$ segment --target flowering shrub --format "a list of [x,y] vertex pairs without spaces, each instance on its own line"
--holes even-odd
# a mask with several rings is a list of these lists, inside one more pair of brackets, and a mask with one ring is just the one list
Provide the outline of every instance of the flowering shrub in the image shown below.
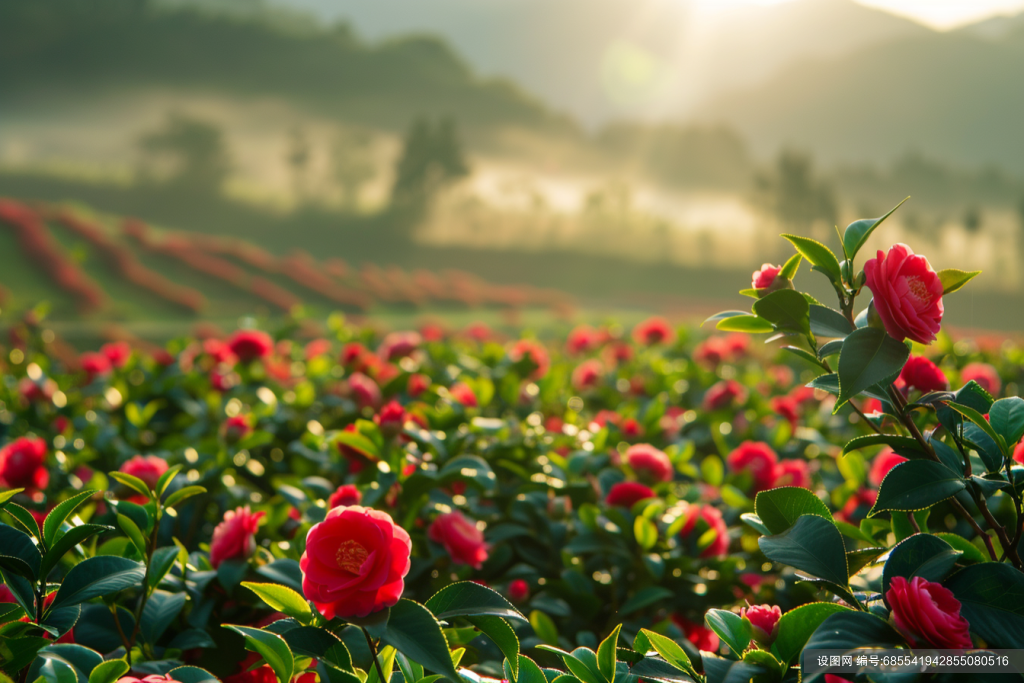
[[[881,220],[853,223],[844,234],[842,261],[821,243],[788,234],[798,254],[755,274],[752,309],[712,317],[724,334],[705,337],[655,318],[629,329],[577,327],[562,340],[502,339],[481,325],[450,335],[435,327],[381,336],[370,330],[335,324],[331,339],[297,340],[251,329],[199,341],[175,340],[158,357],[118,344],[70,363],[48,352],[37,324],[18,327],[13,348],[2,350],[0,477],[0,668],[10,680],[105,683],[120,681],[366,683],[506,679],[528,683],[797,681],[805,649],[876,647],[1023,647],[1020,442],[1024,432],[1024,400],[991,395],[981,387],[1017,389],[1024,352],[1007,344],[997,354],[977,352],[939,330],[943,300],[977,274],[934,270],[903,246],[875,256],[870,278],[853,267],[860,248]],[[829,280],[839,303],[832,309],[795,289],[803,258]],[[751,345],[747,334],[770,333],[770,346]],[[841,681],[834,673],[807,673],[802,680]]]

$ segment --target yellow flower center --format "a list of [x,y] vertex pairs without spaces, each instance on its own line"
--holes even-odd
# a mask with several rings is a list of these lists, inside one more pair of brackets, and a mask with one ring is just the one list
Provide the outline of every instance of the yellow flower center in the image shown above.
[[922,282],[920,278],[914,277],[906,278],[908,287],[912,295],[917,299],[923,303],[929,303],[931,299],[931,296],[926,285]]
[[367,550],[357,542],[353,540],[348,540],[339,545],[336,555],[336,561],[339,567],[344,570],[354,574],[358,574],[361,567],[367,558],[369,554]]

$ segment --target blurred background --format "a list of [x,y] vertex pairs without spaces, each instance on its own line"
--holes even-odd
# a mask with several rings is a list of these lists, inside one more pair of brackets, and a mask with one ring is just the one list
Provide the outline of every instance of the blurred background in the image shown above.
[[746,304],[731,292],[749,286],[751,270],[791,253],[779,232],[802,232],[838,248],[835,226],[885,213],[908,195],[912,197],[872,238],[873,247],[904,241],[939,267],[985,270],[947,309],[948,321],[963,328],[1015,331],[1024,323],[1024,13],[1022,0],[6,0],[0,6],[0,304],[8,318],[45,303],[54,326],[69,337],[115,327],[144,337],[170,336],[200,322],[229,326],[243,314],[275,318],[343,312],[394,322],[441,316],[452,324],[485,316],[507,323],[638,317],[658,312],[680,319]]

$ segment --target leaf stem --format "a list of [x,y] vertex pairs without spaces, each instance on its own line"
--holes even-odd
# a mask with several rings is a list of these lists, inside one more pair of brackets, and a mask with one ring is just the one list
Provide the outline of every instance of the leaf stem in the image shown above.
[[378,653],[375,645],[369,633],[365,627],[360,627],[364,634],[373,659],[380,683],[390,683],[385,678],[378,656]]

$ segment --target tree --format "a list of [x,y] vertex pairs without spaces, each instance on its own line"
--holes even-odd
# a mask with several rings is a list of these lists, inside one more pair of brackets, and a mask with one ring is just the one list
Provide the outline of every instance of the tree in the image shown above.
[[286,161],[291,171],[294,197],[297,202],[301,202],[306,193],[307,176],[311,157],[311,150],[309,141],[303,129],[297,126],[292,128],[289,134],[288,148],[286,154]]
[[397,204],[421,205],[429,202],[439,189],[455,180],[469,175],[470,169],[464,157],[455,122],[451,119],[442,119],[433,124],[428,119],[418,118],[411,126],[405,138],[403,150],[396,167],[395,181],[392,190],[392,201]]
[[141,173],[144,178],[159,181],[182,190],[199,193],[215,194],[219,192],[231,169],[230,157],[224,135],[221,129],[214,124],[173,111],[160,128],[144,135],[140,139],[138,145],[143,157]]
[[837,210],[833,189],[829,183],[815,176],[811,159],[807,156],[791,151],[782,151],[773,170],[756,176],[756,185],[763,201],[782,223],[795,230],[808,230],[816,223],[820,221],[833,226],[837,219]]
[[372,137],[366,131],[346,129],[338,132],[332,150],[332,167],[335,180],[341,192],[342,206],[350,207],[357,203],[361,187],[376,175],[372,152]]

